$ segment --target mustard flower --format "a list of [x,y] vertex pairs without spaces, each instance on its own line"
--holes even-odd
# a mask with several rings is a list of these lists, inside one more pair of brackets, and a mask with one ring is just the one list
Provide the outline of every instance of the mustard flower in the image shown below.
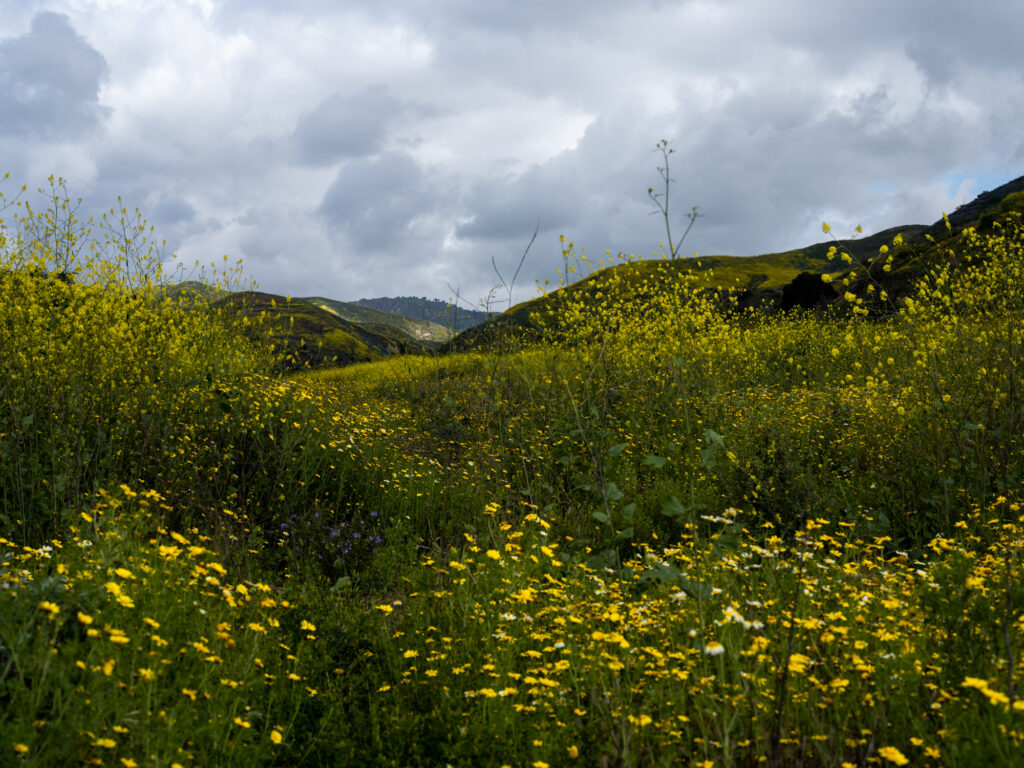
[[878,752],[879,756],[899,766],[907,765],[910,762],[897,747],[888,746],[879,749]]

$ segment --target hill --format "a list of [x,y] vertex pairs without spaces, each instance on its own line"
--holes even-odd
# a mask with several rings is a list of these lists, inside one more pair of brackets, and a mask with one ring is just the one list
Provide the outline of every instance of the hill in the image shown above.
[[[834,311],[861,310],[856,293],[823,280],[816,256],[746,262],[624,264],[559,292],[544,306],[571,334],[521,353],[415,356],[281,375],[231,317],[257,318],[297,355],[333,336],[373,356],[365,329],[304,301],[248,291],[210,301],[165,301],[153,284],[101,260],[110,231],[54,232],[49,205],[32,214],[15,249],[0,256],[0,766],[117,765],[315,766],[595,766],[623,768],[790,766],[1023,766],[1019,661],[1024,655],[1024,516],[1024,230],[1019,191],[996,196],[928,233],[893,237],[888,251],[856,259],[834,243],[822,256],[834,283],[853,279],[851,264],[895,289],[933,262],[930,272],[884,322],[808,312],[736,310],[736,302],[782,286],[782,305],[795,284],[851,294]],[[51,268],[55,243],[99,255],[78,278]]]
[[329,311],[345,320],[369,327],[391,326],[415,341],[428,344],[439,344],[449,339],[452,335],[451,331],[445,326],[427,319],[408,317],[356,303],[339,301],[317,296],[302,299]]
[[478,310],[471,310],[456,306],[440,300],[414,297],[383,297],[371,299],[359,299],[356,304],[383,312],[415,320],[423,320],[438,324],[447,329],[454,328],[458,333],[488,320],[494,314]]
[[211,301],[226,297],[230,292],[224,289],[195,280],[187,280],[179,283],[162,286],[160,290],[161,294],[177,301],[180,297],[190,304],[197,299]]
[[[644,298],[667,283],[690,275],[698,286],[732,298],[739,308],[754,308],[770,313],[801,307],[821,310],[838,304],[841,294],[832,285],[863,288],[868,278],[858,264],[870,270],[870,280],[877,282],[892,300],[901,297],[927,268],[946,255],[950,242],[970,226],[982,232],[996,226],[1012,212],[1024,210],[1024,175],[990,191],[986,191],[932,225],[912,224],[890,228],[864,237],[825,240],[792,250],[746,257],[718,255],[672,261],[656,260],[627,262],[604,268],[556,291],[522,303],[462,332],[451,342],[453,350],[483,349],[511,336],[527,341],[540,337],[539,321],[550,327],[559,323],[559,304],[586,295],[588,300],[644,302]],[[884,270],[879,249],[891,247],[899,235],[903,245],[892,250],[888,271]],[[884,311],[879,304],[872,311]],[[829,283],[821,280],[828,273]]]
[[428,347],[392,325],[380,324],[369,327],[343,319],[333,312],[302,299],[291,298],[257,291],[247,291],[231,294],[213,302],[213,307],[227,307],[241,316],[269,323],[275,347],[284,350],[286,357],[285,366],[290,369],[331,365],[343,365],[374,360],[394,354],[427,352]]
[[[296,299],[258,292],[228,293],[191,280],[164,289],[169,295],[192,294],[216,302],[227,302],[249,315],[274,314],[275,339],[294,355],[294,366],[348,365],[394,354],[433,352],[446,342],[446,349],[462,351],[489,347],[511,335],[528,342],[541,338],[538,321],[558,325],[561,303],[583,297],[586,301],[630,301],[640,305],[669,282],[687,277],[697,286],[729,298],[736,306],[771,313],[799,307],[822,310],[838,303],[844,288],[863,289],[870,278],[861,270],[853,275],[852,266],[859,264],[870,270],[870,277],[892,300],[901,297],[928,266],[945,257],[949,239],[959,237],[968,226],[985,232],[1011,212],[1024,209],[1024,176],[984,193],[931,225],[914,224],[894,227],[862,237],[825,240],[788,251],[744,257],[717,255],[668,262],[663,260],[634,261],[606,267],[552,293],[522,303],[498,315],[456,307],[443,301],[416,297],[384,297],[345,302],[318,296]],[[891,251],[887,272],[878,256],[881,248],[891,246],[899,235],[903,244]],[[879,303],[870,310],[882,313],[886,308]],[[828,273],[830,283],[821,280]]]

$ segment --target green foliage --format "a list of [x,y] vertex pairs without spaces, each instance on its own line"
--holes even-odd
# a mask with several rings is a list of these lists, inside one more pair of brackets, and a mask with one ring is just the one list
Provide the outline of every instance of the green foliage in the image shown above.
[[[141,217],[115,210],[102,223],[78,222],[61,182],[52,179],[48,202],[42,213],[16,202],[14,221],[0,224],[0,344],[5,352],[0,357],[0,531],[27,544],[61,531],[64,512],[80,509],[87,494],[115,479],[145,477],[153,454],[179,430],[180,410],[202,411],[215,397],[214,381],[231,378],[265,365],[268,358],[257,344],[243,341],[234,321],[196,299],[168,296],[162,291],[163,269]],[[185,391],[193,393],[187,404],[177,402]]]
[[381,297],[373,299],[360,299],[354,304],[386,313],[394,317],[424,321],[442,326],[448,336],[478,324],[490,316],[490,312],[483,309],[468,309],[460,305],[455,298],[445,301],[420,297]]

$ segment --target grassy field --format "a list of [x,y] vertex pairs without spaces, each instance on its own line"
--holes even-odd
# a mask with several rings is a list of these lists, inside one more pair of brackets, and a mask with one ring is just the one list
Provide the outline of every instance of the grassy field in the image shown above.
[[279,378],[257,321],[161,293],[156,263],[139,260],[141,235],[125,236],[93,261],[59,261],[68,227],[21,218],[6,228],[0,255],[0,740],[0,765],[216,766],[747,766],[1024,765],[1020,659],[1024,644],[1024,580],[1021,565],[1024,488],[1024,230],[1012,211],[983,232],[962,231],[900,301],[879,297],[886,287],[851,256],[844,302],[833,313],[764,315],[707,290],[707,277],[654,263],[605,270],[586,291],[558,291],[532,345],[509,335],[488,350],[433,357],[406,356]]

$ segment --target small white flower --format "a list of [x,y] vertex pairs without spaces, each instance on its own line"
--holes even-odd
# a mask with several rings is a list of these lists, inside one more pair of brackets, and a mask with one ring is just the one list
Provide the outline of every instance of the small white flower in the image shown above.
[[705,654],[713,656],[721,655],[725,650],[724,646],[716,641],[712,641],[705,646],[704,651]]

